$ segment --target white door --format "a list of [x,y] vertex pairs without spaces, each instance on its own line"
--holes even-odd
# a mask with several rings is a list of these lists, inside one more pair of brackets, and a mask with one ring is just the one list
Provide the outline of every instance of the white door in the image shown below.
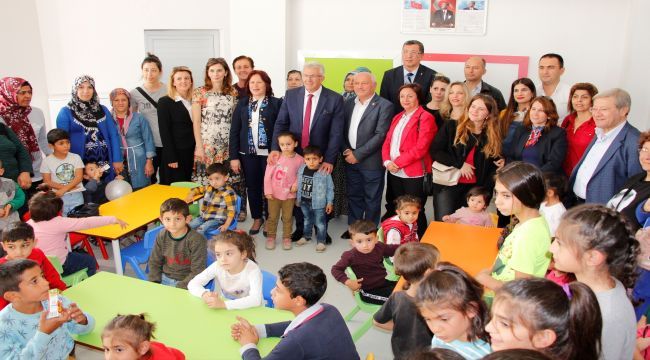
[[159,57],[163,66],[163,81],[166,83],[172,68],[176,66],[188,66],[192,71],[195,87],[202,86],[204,82],[205,65],[210,57],[219,57],[219,30],[145,30],[145,49]]

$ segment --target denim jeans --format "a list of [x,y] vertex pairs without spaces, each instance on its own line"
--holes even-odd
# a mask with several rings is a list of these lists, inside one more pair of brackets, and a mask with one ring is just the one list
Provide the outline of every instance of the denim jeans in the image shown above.
[[175,287],[177,286],[178,280],[173,279],[167,276],[163,273],[161,275],[161,284],[163,285]]
[[63,202],[63,207],[62,212],[63,216],[67,216],[68,213],[76,206],[84,204],[83,192],[79,191],[77,192],[69,192],[64,194],[62,198]]
[[197,232],[205,237],[207,233],[214,230],[223,225],[225,221],[221,219],[214,219],[206,220],[201,217],[198,217],[191,220],[189,224],[190,228],[196,230]]
[[303,201],[301,205],[301,209],[304,217],[303,235],[307,240],[311,240],[312,234],[312,229],[315,225],[316,229],[316,238],[317,242],[325,244],[326,240],[327,230],[327,225],[325,208],[319,209],[311,209],[311,203]]
[[79,252],[73,251],[74,252],[69,252],[64,263],[62,265],[63,271],[61,275],[66,276],[74,273],[83,269],[87,269],[88,276],[91,276],[95,274],[97,269],[96,259],[88,253],[83,252]]

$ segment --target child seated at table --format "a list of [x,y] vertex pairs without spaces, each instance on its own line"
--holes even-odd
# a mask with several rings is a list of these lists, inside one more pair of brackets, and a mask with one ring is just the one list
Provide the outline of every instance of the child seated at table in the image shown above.
[[86,334],[93,330],[95,323],[94,319],[88,314],[83,312],[73,303],[63,296],[58,295],[62,311],[59,316],[48,318],[49,312],[49,284],[42,275],[42,270],[36,262],[28,259],[15,259],[0,265],[0,294],[11,303],[0,312],[0,333],[2,337],[0,344],[0,353],[4,359],[66,359],[74,347],[74,341],[71,334]]
[[152,341],[154,331],[156,327],[154,323],[147,321],[145,314],[137,315],[118,315],[107,324],[102,332],[101,337],[104,350],[105,359],[160,360],[185,360],[185,355],[179,350],[174,348],[168,347],[160,342]]
[[392,331],[391,342],[393,356],[397,359],[408,359],[417,349],[430,348],[431,340],[433,335],[427,326],[426,322],[420,314],[416,302],[416,296],[419,285],[426,275],[435,270],[439,257],[438,249],[432,244],[413,242],[399,247],[395,253],[394,259],[395,273],[405,279],[404,291],[394,291],[379,311],[374,314],[373,319],[374,325],[385,330]]
[[420,199],[411,195],[401,195],[395,201],[396,215],[389,218],[382,222],[381,226],[384,234],[384,240],[386,244],[403,244],[409,242],[418,241],[417,226],[417,220],[421,207]]
[[[348,230],[351,236],[350,243],[353,249],[344,252],[338,262],[331,267],[331,272],[335,279],[345,285],[353,291],[359,291],[363,302],[382,305],[387,301],[397,282],[386,280],[387,273],[383,263],[384,257],[392,256],[400,244],[388,245],[377,240],[377,228],[371,220],[358,220],[349,226]],[[349,266],[358,278],[354,281],[346,275],[345,271]],[[416,214],[413,221],[418,218]]]
[[196,187],[189,192],[186,199],[187,202],[192,202],[196,195],[204,195],[200,203],[200,215],[189,223],[190,228],[195,230],[206,238],[208,232],[217,229],[221,232],[226,231],[234,220],[236,203],[236,193],[230,185],[227,185],[229,169],[226,165],[219,163],[212,163],[206,169],[206,173],[208,177],[208,185]]
[[231,336],[242,345],[240,352],[244,360],[260,359],[260,355],[256,345],[259,338],[276,337],[281,337],[280,341],[264,359],[272,360],[289,359],[319,359],[358,360],[359,357],[346,324],[338,310],[332,305],[319,303],[327,288],[327,278],[320,267],[309,263],[303,262],[285,265],[279,271],[279,277],[272,294],[275,308],[292,312],[296,317],[291,321],[261,325],[252,325],[245,318],[237,317],[238,321],[231,328]]
[[191,218],[188,204],[183,200],[176,198],[171,198],[163,202],[160,208],[160,220],[164,227],[157,235],[149,260],[149,271],[148,280],[161,284],[186,289],[188,282],[205,269],[207,258],[207,243],[205,237],[188,226]]
[[20,220],[17,210],[23,206],[25,202],[25,194],[15,180],[3,177],[5,170],[2,162],[0,159],[0,231],[12,222]]
[[43,183],[53,190],[63,201],[63,216],[67,216],[68,212],[75,207],[84,203],[83,192],[85,187],[81,184],[83,177],[84,163],[79,155],[70,152],[70,136],[66,131],[56,128],[49,131],[47,135],[48,146],[53,150],[53,153],[47,156],[43,161],[41,165],[40,171],[43,177]]
[[60,216],[63,206],[63,200],[52,191],[36,193],[29,202],[30,220],[27,221],[34,229],[36,239],[38,239],[38,246],[46,255],[58,257],[63,269],[62,277],[86,268],[89,276],[95,275],[96,269],[96,261],[94,257],[84,252],[71,251],[66,240],[67,233],[112,224],[119,224],[123,229],[127,226],[125,222],[113,216],[97,216],[81,218],[69,218]]
[[[191,280],[188,285],[189,292],[194,296],[201,297],[210,308],[244,309],[263,305],[262,286],[262,274],[260,268],[255,262],[255,243],[251,236],[242,232],[229,230],[214,236],[214,245],[216,260],[202,272]],[[203,287],[213,279],[215,291],[212,292]]]
[[101,179],[104,174],[104,170],[95,162],[87,162],[84,167],[83,182],[85,189],[83,193],[84,201],[86,203],[102,204],[108,202],[105,193],[106,183]]
[[494,224],[489,213],[486,211],[491,199],[491,195],[489,191],[483,187],[477,186],[471,188],[466,195],[467,207],[462,207],[454,212],[453,214],[443,216],[442,220],[443,222],[464,224],[471,225],[489,227],[494,227]]
[[[0,265],[8,261],[18,259],[29,259],[35,261],[42,269],[44,278],[49,282],[50,289],[58,289],[62,291],[67,288],[66,284],[62,281],[59,274],[45,255],[42,250],[35,248],[35,236],[33,228],[27,223],[16,221],[8,225],[2,233],[2,247],[6,253],[6,256],[0,258]],[[0,310],[7,306],[9,302],[0,296]]]

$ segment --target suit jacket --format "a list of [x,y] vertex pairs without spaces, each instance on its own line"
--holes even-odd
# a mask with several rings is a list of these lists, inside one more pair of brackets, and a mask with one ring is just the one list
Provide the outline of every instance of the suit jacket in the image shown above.
[[483,81],[482,81],[480,93],[488,95],[492,97],[496,101],[499,112],[505,109],[507,105],[505,101],[501,91],[497,88]]
[[343,135],[344,139],[343,150],[352,149],[355,157],[358,161],[359,167],[365,170],[383,170],[381,154],[381,148],[390,125],[392,117],[393,105],[385,99],[375,94],[371,99],[361,118],[357,129],[356,148],[353,149],[350,144],[348,135],[350,131],[351,118],[355,105],[355,99],[350,99],[344,103],[344,110],[345,126]]
[[[643,171],[639,162],[638,152],[639,130],[634,127],[630,123],[626,123],[605,153],[603,157],[599,162],[592,176],[587,185],[586,198],[586,202],[604,204],[624,185],[628,178]],[[570,178],[570,189],[572,190],[578,170],[597,139],[596,135],[590,143],[579,162],[574,169]]]
[[195,148],[195,141],[191,116],[181,101],[176,101],[167,96],[159,98],[157,111],[158,117],[158,123],[163,149],[161,163],[165,165],[179,161],[178,154],[176,149],[191,149]]
[[451,10],[447,9],[446,17],[443,18],[443,10],[439,9],[434,12],[431,19],[431,27],[454,27],[455,22],[455,18],[454,14]]
[[[230,132],[229,153],[231,159],[239,159],[241,153],[245,154],[249,154],[248,138],[249,122],[248,104],[250,97],[244,96],[238,102],[233,114]],[[273,138],[274,126],[282,103],[281,99],[269,95],[267,106],[260,110],[260,115],[267,137],[267,141],[271,142]]]
[[[550,128],[547,132],[543,133],[533,148],[538,152],[540,168],[543,172],[553,172],[559,174],[563,173],[562,165],[566,154],[567,148],[566,134],[564,129],[555,126]],[[515,130],[513,138],[512,145],[506,155],[507,161],[521,161],[525,145],[531,133],[531,129],[521,126]]]
[[[337,156],[341,149],[344,123],[343,112],[343,99],[341,95],[333,91],[323,87],[319,100],[312,119],[309,140],[309,144],[319,146],[324,155],[324,162],[334,164]],[[277,135],[283,131],[289,131],[295,134],[299,140],[302,137],[305,94],[305,88],[301,87],[287,91],[275,124],[272,150],[279,150]],[[302,155],[302,143],[296,150]]]
[[[309,359],[332,360],[355,360],[359,357],[346,324],[342,317],[336,308],[327,304],[323,304],[323,311],[286,334],[264,360],[298,360]],[[291,322],[283,322],[265,325],[267,337],[281,337]],[[259,352],[255,347],[244,352],[242,356],[243,360],[256,360],[261,359]]]
[[[384,74],[379,95],[394,104],[393,116],[397,114],[403,110],[399,100],[399,89],[404,83],[404,66],[401,66],[388,70]],[[422,105],[426,104],[430,99],[429,89],[432,83],[436,73],[436,71],[421,64],[420,65],[413,81],[422,87],[422,92],[419,98]]]
[[[430,145],[437,132],[434,117],[420,106],[413,114],[404,128],[402,132],[402,136],[400,144],[400,154],[394,161],[395,165],[403,169],[407,176],[411,177],[422,176],[425,172],[430,174],[432,161],[429,152]],[[391,140],[394,130],[402,116],[401,112],[393,118],[393,119],[388,133],[382,147],[382,162],[390,159],[390,148]]]

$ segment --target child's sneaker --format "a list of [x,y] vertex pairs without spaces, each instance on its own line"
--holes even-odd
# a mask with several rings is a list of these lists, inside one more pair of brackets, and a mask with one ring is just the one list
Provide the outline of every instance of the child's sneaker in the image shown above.
[[291,238],[284,238],[283,241],[283,249],[286,250],[291,250],[292,248],[292,243]]
[[302,246],[309,243],[310,241],[310,239],[305,239],[307,238],[303,237],[297,241],[296,244],[298,246]]
[[274,250],[276,246],[275,239],[275,238],[268,237],[266,241],[266,249],[270,250]]
[[325,251],[326,249],[326,245],[322,243],[318,243],[316,246],[316,252],[318,252],[320,253]]

